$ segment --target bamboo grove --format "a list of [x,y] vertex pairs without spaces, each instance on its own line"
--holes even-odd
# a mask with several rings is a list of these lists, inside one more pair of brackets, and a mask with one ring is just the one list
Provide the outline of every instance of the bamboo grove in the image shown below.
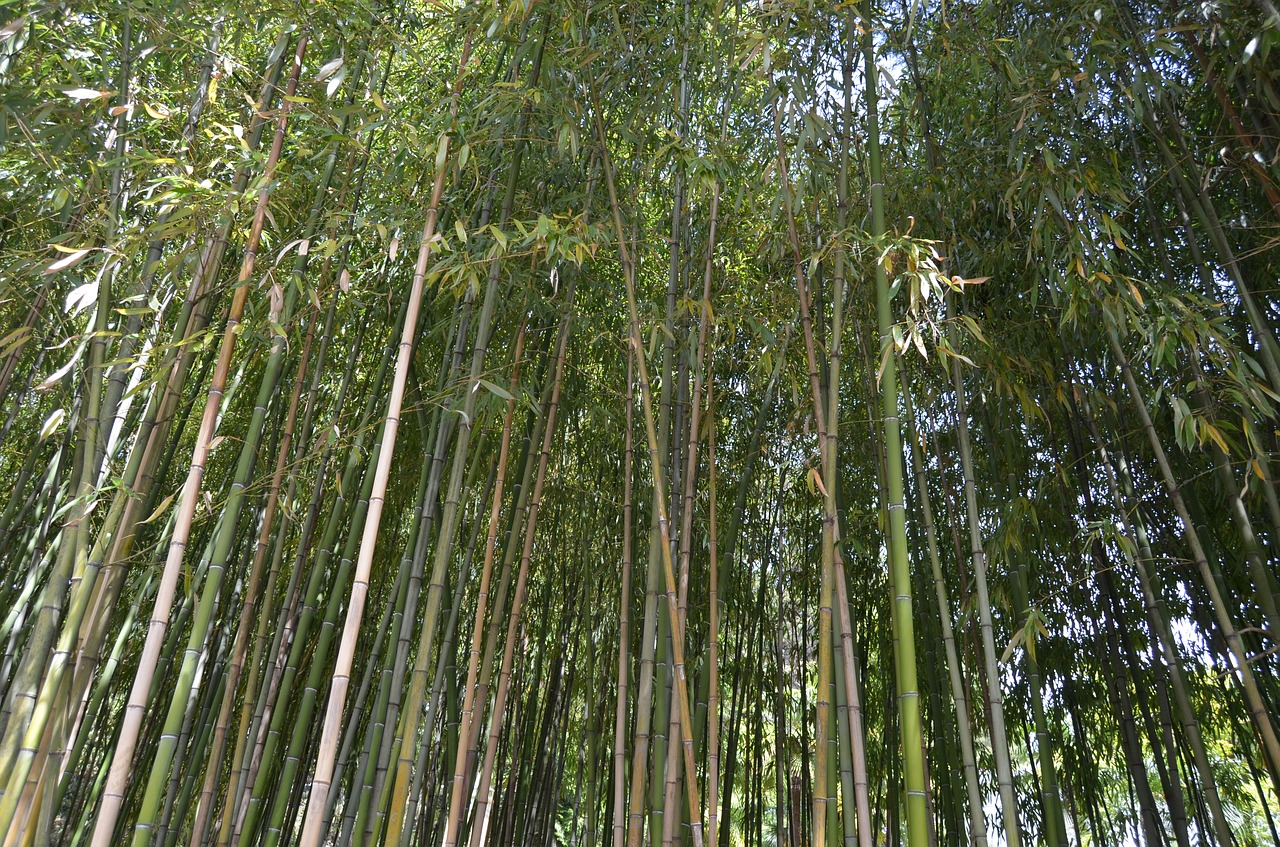
[[1272,2],[803,0],[218,2],[199,0],[2,0],[0,31],[0,839],[14,847],[343,846],[790,847],[899,845],[1225,847],[1280,843],[1280,430],[1280,13]]

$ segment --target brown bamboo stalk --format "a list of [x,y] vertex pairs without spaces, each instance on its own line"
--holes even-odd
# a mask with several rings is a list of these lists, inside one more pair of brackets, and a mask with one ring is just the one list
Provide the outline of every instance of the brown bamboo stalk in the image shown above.
[[[692,391],[690,399],[690,420],[685,460],[684,485],[679,547],[678,626],[677,631],[683,640],[686,624],[696,476],[697,468],[699,432],[701,421],[701,397],[706,368],[706,353],[708,333],[714,314],[711,305],[711,295],[720,193],[718,181],[712,191],[701,307],[702,315],[699,327]],[[676,746],[678,737],[677,709],[672,708],[667,765],[667,782],[664,803],[664,843],[669,844],[674,836],[679,810],[677,803],[680,772]],[[687,774],[685,778],[696,778],[696,774]]]
[[1162,444],[1156,432],[1141,391],[1120,342],[1118,331],[1108,316],[1106,329],[1110,346],[1120,366],[1123,378],[1156,459],[1162,481],[1173,504],[1203,583],[1210,596],[1216,620],[1236,665],[1247,708],[1254,721],[1273,783],[1280,785],[1280,741],[1261,695],[1238,632],[1219,590],[1197,531],[1185,504]]
[[707,704],[708,723],[707,736],[707,794],[708,844],[718,845],[718,809],[720,785],[719,726],[719,653],[718,649],[719,629],[719,587],[718,582],[719,560],[717,515],[716,432],[716,419],[714,401],[714,379],[707,380],[708,431],[708,477],[709,499],[708,523],[709,535],[709,605],[708,668],[709,680]]
[[[627,246],[602,116],[593,87],[589,92],[592,102],[617,243],[626,284],[630,340],[636,356],[651,466],[654,478],[654,495],[664,576],[666,582],[669,620],[679,621],[676,603],[676,582],[672,559],[669,522],[667,511],[662,457],[659,452],[651,386],[641,336],[635,292],[636,269]],[[695,774],[692,728],[684,653],[683,632],[672,627],[672,655],[675,672],[675,685],[679,702],[682,742],[686,773]],[[697,779],[687,779],[686,784],[690,811],[698,819],[690,821],[695,847],[703,847],[703,833]]]
[[268,550],[286,462],[294,432],[297,411],[315,331],[317,314],[312,310],[285,421],[277,452],[277,461],[270,483],[248,582],[249,588],[238,620],[235,640],[231,652],[223,695],[206,764],[206,771],[192,830],[194,840],[200,841],[212,814],[231,714],[234,707],[239,679],[244,663]]
[[526,326],[522,325],[516,341],[510,392],[513,396],[508,400],[498,460],[497,473],[492,497],[481,578],[478,591],[469,656],[467,679],[463,689],[463,702],[459,720],[457,752],[451,784],[450,802],[443,841],[449,847],[455,844],[460,827],[468,746],[464,740],[470,737],[472,723],[475,719],[475,695],[485,618],[492,575],[515,409],[515,398],[525,338]]
[[284,99],[278,113],[275,137],[267,160],[234,296],[229,309],[216,367],[210,386],[186,481],[183,487],[177,516],[138,668],[130,694],[92,836],[91,847],[110,847],[133,767],[133,758],[168,621],[201,488],[206,463],[249,290],[248,282],[254,268],[276,166],[279,162],[292,101],[295,94],[308,39],[304,33],[297,45]]
[[[813,845],[824,845],[826,840],[827,805],[833,800],[829,795],[827,759],[832,661],[832,597],[834,580],[836,535],[834,494],[836,481],[832,472],[835,467],[833,432],[829,431],[816,354],[811,312],[810,292],[801,256],[786,155],[781,132],[781,111],[776,98],[773,105],[774,127],[778,150],[777,161],[792,257],[793,272],[799,298],[803,335],[815,424],[817,429],[823,475],[828,477],[823,488],[822,570],[819,609],[819,633],[815,739],[817,754],[815,758],[812,822]],[[837,337],[833,342],[833,350],[839,350],[839,341]],[[838,373],[832,373],[830,378],[838,382]],[[844,297],[841,290],[835,296]]]
[[503,658],[490,722],[488,742],[476,789],[476,808],[471,832],[470,847],[479,847],[484,833],[489,793],[511,685],[512,666],[522,612],[527,593],[527,578],[533,550],[538,514],[540,510],[563,374],[565,357],[569,337],[573,304],[574,283],[570,280],[557,349],[552,391],[548,407],[539,460],[526,523],[523,550],[508,622]]
[[[1084,420],[1098,452],[1099,462],[1103,468],[1116,514],[1127,537],[1141,546],[1138,554],[1132,554],[1122,545],[1122,552],[1138,573],[1145,610],[1155,636],[1151,645],[1153,657],[1161,657],[1168,668],[1182,729],[1192,755],[1192,761],[1201,781],[1200,789],[1210,813],[1216,836],[1223,845],[1231,842],[1231,831],[1222,809],[1216,782],[1193,710],[1176,644],[1161,610],[1145,557],[1149,550],[1144,543],[1145,535],[1137,523],[1138,515],[1131,517],[1124,503],[1106,442],[1103,438],[1086,399],[1081,395],[1084,407],[1079,417]],[[1170,752],[1176,755],[1176,748],[1170,745]]]

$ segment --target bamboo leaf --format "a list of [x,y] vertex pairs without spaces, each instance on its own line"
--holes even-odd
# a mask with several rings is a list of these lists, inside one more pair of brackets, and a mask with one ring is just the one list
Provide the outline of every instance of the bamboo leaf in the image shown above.
[[13,19],[0,28],[0,43],[7,41],[19,32],[26,26],[27,20],[25,16],[21,16]]
[[345,79],[346,73],[345,65],[337,71],[328,81],[326,85],[326,96],[332,98],[342,84]]
[[448,134],[441,134],[437,142],[434,162],[436,172],[442,171],[447,160],[450,140]]
[[58,408],[48,415],[41,427],[40,431],[39,440],[44,441],[57,432],[66,417],[66,411],[62,408]]
[[344,59],[341,55],[330,60],[321,66],[316,75],[316,82],[321,83],[333,76],[339,70],[344,67]]
[[180,492],[175,491],[161,501],[147,518],[139,522],[139,526],[151,523],[161,516],[170,506]]
[[284,304],[284,294],[283,289],[279,282],[273,282],[269,292],[269,321],[272,325],[278,323]]
[[114,95],[112,91],[81,88],[64,89],[63,93],[72,100],[83,101],[102,99],[107,99]]
[[477,385],[482,385],[492,394],[504,400],[510,401],[514,400],[514,396],[507,390],[486,379],[480,379]]
[[62,366],[36,385],[36,390],[43,391],[51,389],[66,376],[78,361],[83,347]]
[[74,315],[86,309],[96,301],[98,294],[98,281],[95,279],[78,286],[68,293],[64,302],[64,310],[67,314]]
[[22,326],[10,332],[0,340],[0,357],[6,357],[18,350],[28,342],[32,336],[32,327],[28,326]]
[[825,498],[829,496],[827,490],[819,473],[816,467],[810,467],[810,474],[812,478],[812,482]]
[[71,252],[62,258],[55,261],[44,269],[43,274],[47,275],[71,268],[80,263],[94,248],[82,248]]

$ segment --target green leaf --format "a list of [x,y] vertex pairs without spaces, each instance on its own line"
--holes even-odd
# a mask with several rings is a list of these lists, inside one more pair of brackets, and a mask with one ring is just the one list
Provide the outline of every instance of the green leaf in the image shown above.
[[484,379],[480,379],[479,384],[483,386],[492,394],[504,400],[510,401],[514,400],[514,396],[508,391],[488,380]]
[[0,340],[0,357],[6,357],[16,350],[25,345],[32,338],[32,328],[29,326],[22,326],[12,331]]
[[442,133],[437,142],[434,162],[435,164],[435,169],[437,173],[443,169],[447,160],[449,145],[449,135]]

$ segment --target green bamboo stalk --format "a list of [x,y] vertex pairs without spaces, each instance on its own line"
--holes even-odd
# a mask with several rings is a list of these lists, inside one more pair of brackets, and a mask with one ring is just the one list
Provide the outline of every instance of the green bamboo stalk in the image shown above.
[[443,840],[445,844],[451,844],[451,832],[456,840],[462,821],[463,792],[469,745],[465,740],[470,738],[472,723],[477,721],[476,687],[480,658],[480,648],[496,549],[497,537],[515,408],[515,391],[517,387],[525,340],[526,327],[523,323],[516,341],[510,388],[511,397],[507,403],[497,465],[498,470],[492,496],[481,577],[477,593],[476,607],[470,644],[467,677],[463,689],[463,700],[459,720],[459,737],[465,741],[458,744],[450,786],[450,799]]
[[969,535],[971,559],[980,625],[983,666],[985,673],[985,691],[993,754],[995,760],[1006,841],[1013,847],[1021,843],[1016,797],[1010,760],[1010,750],[1005,722],[999,668],[996,658],[994,635],[987,578],[987,558],[982,538],[968,423],[968,408],[960,362],[952,357],[948,362],[956,401],[956,428],[964,488],[965,512]]
[[1231,843],[1231,829],[1224,814],[1214,775],[1192,705],[1181,660],[1167,623],[1168,617],[1161,607],[1155,581],[1147,563],[1154,560],[1143,524],[1138,516],[1131,517],[1116,477],[1116,469],[1110,458],[1108,449],[1095,420],[1086,405],[1081,416],[1088,427],[1104,471],[1115,511],[1127,536],[1136,541],[1141,555],[1133,556],[1121,545],[1122,552],[1139,575],[1145,609],[1156,637],[1151,647],[1161,654],[1168,669],[1183,734],[1192,753],[1192,760],[1199,777],[1202,795],[1209,809],[1216,837],[1222,844]]
[[[896,363],[891,353],[893,322],[887,273],[883,264],[877,261],[875,269],[877,319],[883,368],[880,378],[880,392],[887,480],[889,529],[888,548],[890,569],[897,592],[892,604],[896,618],[894,627],[899,719],[901,723],[903,766],[906,795],[908,843],[913,847],[924,847],[927,842],[927,815],[924,780],[923,745],[916,677],[915,641],[905,517],[901,437],[898,413],[898,384]],[[864,7],[863,44],[868,165],[871,202],[871,238],[877,242],[885,236],[885,212],[878,109],[878,72],[873,44],[869,10]],[[1018,841],[1015,821],[1008,847],[1017,847]]]
[[[163,576],[149,627],[147,643],[138,671],[95,826],[92,847],[106,847],[114,837],[114,829],[123,801],[137,738],[143,718],[144,705],[162,640],[167,630],[167,618],[187,541],[217,415],[240,321],[248,293],[247,280],[252,273],[270,191],[270,180],[280,156],[289,110],[288,100],[277,118],[276,134],[264,174],[266,183],[261,190],[240,273],[240,283],[230,307],[217,368],[206,405],[189,472],[183,491],[178,521],[171,540]],[[294,96],[307,38],[299,38],[286,96]],[[134,835],[144,842],[150,839],[140,831]]]
[[968,804],[969,836],[975,847],[985,847],[987,836],[985,817],[975,755],[968,701],[968,692],[957,648],[951,618],[951,609],[936,538],[934,518],[929,496],[921,440],[909,391],[905,386],[902,392],[907,421],[916,481],[931,567],[936,601],[946,657],[951,694],[955,709]]
[[[274,611],[270,602],[276,597],[275,586],[280,572],[290,520],[286,510],[277,532],[271,568],[263,595],[267,600],[260,612],[254,637],[254,650],[249,662],[250,673],[245,691],[236,733],[236,745],[231,758],[231,772],[214,841],[223,847],[232,841],[237,811],[241,808],[244,791],[252,780],[250,758],[271,697],[272,683],[278,680],[277,669],[283,674],[282,640],[291,627],[287,617],[295,610],[303,568],[301,564],[308,552],[325,489],[324,482],[334,447],[334,439],[325,439],[320,449],[312,498],[299,533],[296,558],[280,607],[284,616],[267,648],[266,631]],[[336,290],[331,298],[311,385],[307,398],[300,439],[295,447],[285,502],[293,503],[312,420],[317,404],[317,391],[323,370],[337,302]],[[351,385],[367,323],[361,322],[357,329],[348,360],[335,396],[335,408],[341,409]],[[341,512],[346,499],[338,492],[331,521]],[[389,347],[384,350],[382,369],[384,373],[390,356]],[[273,658],[264,666],[264,651],[267,656],[281,658],[279,663]],[[308,607],[304,604],[301,617],[306,618]]]
[[[338,536],[347,514],[349,492],[356,493],[356,507],[371,483],[371,477],[366,473],[364,443],[369,430],[362,425],[357,428],[315,558],[311,566],[292,642],[287,648],[288,657],[278,679],[272,682],[278,693],[265,735],[256,729],[250,732],[255,744],[246,748],[240,784],[249,791],[233,809],[229,808],[231,827],[224,824],[220,844],[236,840],[240,847],[247,847],[258,838],[258,825],[268,802],[267,793],[279,762],[277,752],[290,712],[289,708],[295,679],[300,672],[304,655],[309,644],[321,593],[327,577],[335,584],[344,584],[347,575],[340,561],[336,574],[328,574],[329,562],[337,551]],[[371,416],[391,365],[394,347],[390,336],[381,353],[379,366],[366,398],[365,414],[360,417],[362,424]],[[332,592],[321,623],[322,635],[316,644],[313,661],[317,665],[325,664],[332,622],[328,614],[330,607],[337,607]],[[306,721],[296,721],[289,740],[289,750],[295,750],[305,743]],[[285,758],[284,767],[296,769],[296,754]],[[402,305],[399,320],[404,320],[408,303]],[[281,777],[280,784],[289,785],[293,780]],[[314,690],[303,693],[314,701]],[[359,520],[353,516],[353,527],[359,527]],[[299,561],[294,570],[302,568]]]
[[[375,469],[368,515],[365,522],[355,574],[327,706],[306,816],[300,840],[301,847],[318,847],[323,834],[325,804],[329,790],[339,742],[340,725],[358,634],[368,590],[368,583],[396,438],[402,401],[425,282],[425,278],[447,169],[450,136],[446,133],[437,141],[436,174],[409,296],[409,307],[399,347],[383,434],[383,450]],[[463,81],[471,50],[471,31],[468,31],[452,92],[455,105]]]
[[1162,481],[1178,515],[1184,535],[1213,607],[1215,620],[1228,646],[1237,669],[1237,679],[1242,689],[1246,705],[1257,729],[1273,783],[1280,787],[1280,743],[1244,650],[1239,634],[1218,588],[1197,530],[1188,511],[1160,440],[1156,433],[1140,389],[1121,345],[1118,331],[1108,314],[1106,329],[1111,349],[1121,368],[1123,378],[1156,459]]
[[[628,347],[625,398],[625,427],[624,431],[621,566],[621,585],[613,757],[612,847],[622,847],[627,824],[626,747],[627,713],[630,655],[630,639],[632,540],[633,425],[634,409],[634,360],[632,351]],[[714,834],[715,796],[709,794],[710,816]],[[714,574],[717,568],[714,552],[711,558],[711,569]],[[718,755],[712,746],[713,761],[718,761]],[[711,614],[715,622],[716,609],[713,603]],[[710,643],[714,652],[714,636]],[[716,843],[712,833],[711,842]]]

